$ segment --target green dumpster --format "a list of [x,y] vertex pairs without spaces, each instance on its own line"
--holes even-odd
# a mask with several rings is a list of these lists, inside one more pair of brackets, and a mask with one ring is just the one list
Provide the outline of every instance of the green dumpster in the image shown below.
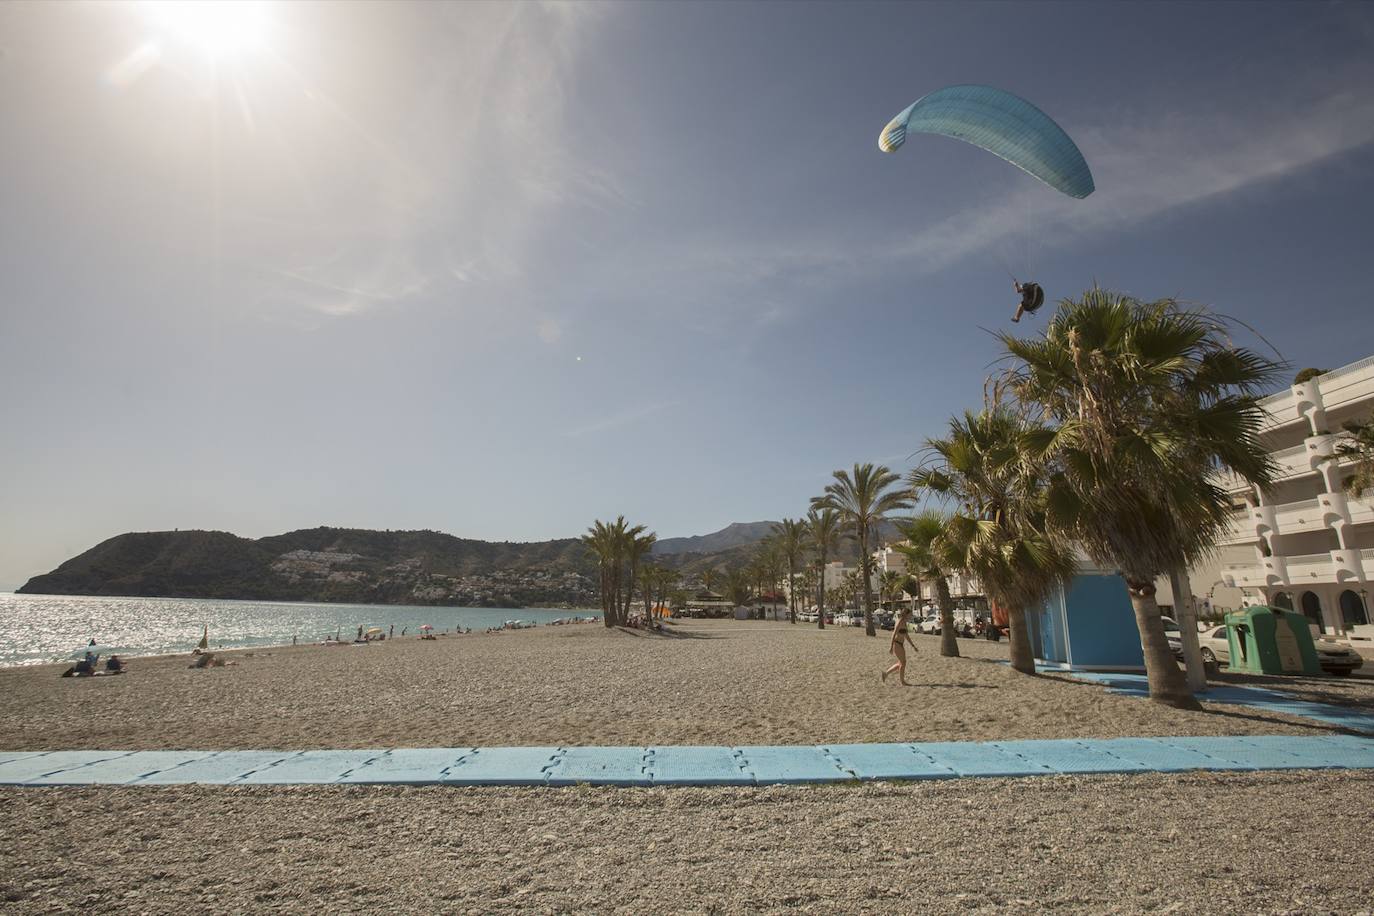
[[1230,655],[1229,670],[1259,674],[1298,674],[1317,675],[1321,673],[1317,653],[1304,615],[1286,612],[1281,609],[1260,606],[1229,613],[1225,616]]

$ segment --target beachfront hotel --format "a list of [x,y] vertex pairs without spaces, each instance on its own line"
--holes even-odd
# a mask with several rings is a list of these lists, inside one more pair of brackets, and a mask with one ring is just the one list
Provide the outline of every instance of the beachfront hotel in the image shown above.
[[[1260,436],[1280,469],[1272,492],[1262,493],[1232,473],[1222,478],[1233,499],[1234,519],[1219,548],[1217,583],[1242,590],[1243,603],[1279,606],[1303,613],[1323,633],[1362,640],[1374,638],[1369,603],[1370,580],[1374,575],[1374,492],[1357,497],[1345,492],[1343,482],[1352,472],[1351,462],[1331,460],[1345,421],[1368,421],[1374,411],[1374,360],[1373,356],[1297,383],[1261,401],[1271,418]],[[1194,573],[1194,586],[1203,584]]]

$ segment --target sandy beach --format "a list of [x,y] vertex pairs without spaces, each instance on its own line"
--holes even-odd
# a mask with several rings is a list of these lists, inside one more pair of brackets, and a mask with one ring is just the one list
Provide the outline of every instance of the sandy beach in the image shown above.
[[313,912],[730,913],[1260,913],[1369,912],[1374,880],[1367,859],[1369,773],[1291,773],[977,780],[914,784],[750,789],[609,789],[187,788],[6,790],[0,814],[0,899],[8,913],[40,913],[84,907],[86,912]]
[[[598,624],[335,647],[316,646],[226,653],[233,665],[190,671],[186,656],[133,660],[130,672],[116,678],[62,679],[59,666],[0,669],[0,748],[22,750],[85,748],[146,749],[348,748],[506,745],[830,743],[839,742],[1284,733],[1320,733],[1328,729],[1316,723],[1216,703],[1200,713],[1173,710],[1054,675],[1028,679],[997,663],[1006,657],[1005,644],[960,640],[966,658],[941,659],[936,637],[919,637],[909,674],[913,688],[879,683],[889,637],[866,638],[861,629],[731,621],[682,621],[666,636],[607,630]],[[1332,691],[1346,703],[1374,701],[1374,682],[1325,682],[1308,685],[1308,691]]]

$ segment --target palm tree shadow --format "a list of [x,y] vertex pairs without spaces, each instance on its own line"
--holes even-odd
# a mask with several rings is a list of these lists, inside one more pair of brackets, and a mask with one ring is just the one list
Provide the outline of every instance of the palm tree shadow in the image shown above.
[[[1241,708],[1228,704],[1212,703],[1204,707],[1203,714],[1273,725],[1289,726],[1300,725],[1315,730],[1336,734],[1369,737],[1367,732],[1333,723],[1328,723],[1315,720],[1302,719],[1298,722],[1282,717],[1240,711]],[[1206,703],[1205,695],[1201,700]]]
[[678,631],[665,628],[654,630],[646,630],[630,627],[614,627],[617,631],[623,634],[637,638],[674,640],[717,639],[725,638],[726,634]]

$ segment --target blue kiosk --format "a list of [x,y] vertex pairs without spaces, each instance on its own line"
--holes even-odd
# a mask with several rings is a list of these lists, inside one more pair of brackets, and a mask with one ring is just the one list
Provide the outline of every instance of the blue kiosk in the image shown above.
[[1066,670],[1144,671],[1143,653],[1133,610],[1125,583],[1119,574],[1081,563],[1079,573],[1066,587],[1058,589],[1039,609],[1027,609],[1027,623],[1038,664]]

